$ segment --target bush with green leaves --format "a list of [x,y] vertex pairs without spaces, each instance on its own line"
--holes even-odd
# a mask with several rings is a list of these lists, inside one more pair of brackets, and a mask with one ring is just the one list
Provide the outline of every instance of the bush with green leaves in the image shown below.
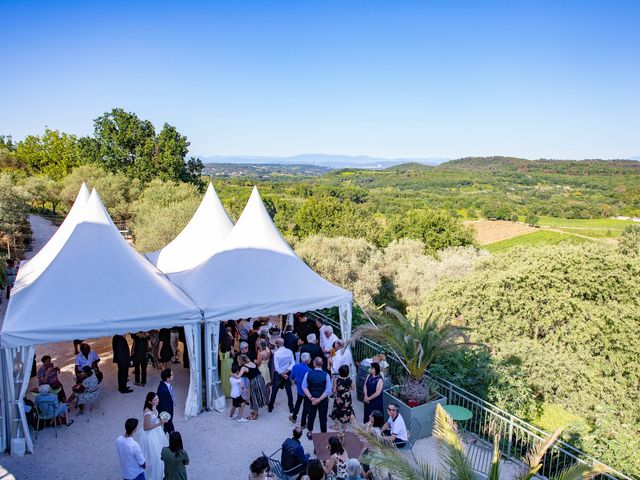
[[478,261],[489,256],[488,254],[473,247],[452,247],[439,251],[433,256],[424,253],[425,247],[423,243],[417,240],[403,239],[392,241],[384,250],[384,265],[383,270],[384,280],[382,298],[390,305],[411,313],[420,305],[425,295],[443,279],[459,278],[471,272]]
[[96,164],[89,164],[76,167],[62,182],[62,188],[60,196],[63,203],[68,209],[72,205],[79,191],[82,182],[86,183],[89,189],[96,188],[104,205],[115,220],[128,220],[132,215],[132,203],[137,200],[142,191],[141,181],[129,177],[122,173],[111,173],[106,171],[100,166]]
[[637,257],[640,256],[640,225],[628,225],[620,235],[618,249],[624,255]]
[[447,316],[457,317],[462,325],[471,328],[471,340],[487,344],[492,352],[491,367],[494,371],[494,380],[488,386],[488,399],[516,414],[535,420],[547,404],[557,404],[583,419],[590,425],[591,431],[577,438],[577,445],[596,457],[631,473],[640,474],[640,458],[634,458],[629,451],[640,451],[640,440],[637,435],[640,424],[640,403],[636,400],[640,379],[640,344],[637,340],[640,324],[640,258],[622,254],[613,246],[596,242],[579,245],[561,245],[543,248],[519,248],[479,264],[471,275],[460,279],[442,282],[426,296],[421,311],[425,313],[436,307]]
[[356,301],[363,306],[369,306],[374,304],[374,299],[378,294],[382,280],[381,271],[383,256],[377,248],[363,239],[356,239],[344,237],[328,238],[321,236],[315,235],[306,238],[296,245],[296,252],[312,269],[328,280],[340,286],[353,292]]
[[191,219],[201,201],[201,195],[193,184],[166,182],[156,179],[151,181],[138,200],[134,204],[132,208],[135,214],[131,227],[134,236],[136,249],[141,252],[149,252],[162,248],[175,238]]
[[387,234],[390,240],[394,239],[407,238],[421,241],[425,247],[425,253],[433,254],[438,251],[450,247],[474,245],[474,233],[458,219],[445,212],[432,209],[423,208],[410,210],[391,220]]
[[27,198],[24,189],[17,186],[14,177],[8,173],[0,173],[0,252],[5,256],[9,253],[13,256],[22,249],[24,243],[28,236],[28,228],[26,227],[28,210],[26,202]]

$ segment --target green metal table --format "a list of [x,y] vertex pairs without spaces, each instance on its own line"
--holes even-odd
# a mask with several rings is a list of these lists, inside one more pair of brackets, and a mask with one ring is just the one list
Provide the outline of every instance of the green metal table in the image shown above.
[[473,415],[471,411],[464,407],[457,405],[449,404],[445,404],[447,405],[443,405],[443,408],[452,419],[457,422],[465,422],[471,419]]
[[447,404],[442,407],[452,419],[455,422],[457,422],[461,430],[461,435],[464,436],[466,429],[466,424],[473,416],[472,412],[468,409],[464,407],[457,405]]

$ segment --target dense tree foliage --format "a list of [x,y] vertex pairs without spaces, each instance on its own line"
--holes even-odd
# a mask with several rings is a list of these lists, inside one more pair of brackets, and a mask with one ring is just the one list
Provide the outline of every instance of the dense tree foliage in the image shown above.
[[174,127],[166,123],[158,135],[151,121],[140,119],[133,113],[116,108],[94,120],[94,137],[81,140],[80,149],[83,159],[103,165],[109,172],[123,172],[129,176],[147,182],[154,178],[165,180],[191,182],[199,182],[202,165],[199,160],[192,158],[185,164],[185,158],[188,152],[189,143],[186,137],[180,134]]
[[640,256],[640,225],[630,225],[625,228],[619,239],[619,251],[624,255],[635,257]]
[[167,182],[156,179],[150,183],[133,207],[135,214],[131,227],[134,234],[136,248],[142,252],[150,252],[161,248],[168,244],[184,227],[193,215],[201,199],[195,186],[183,183]]
[[589,244],[515,250],[481,263],[474,274],[461,279],[441,283],[424,300],[423,312],[436,308],[471,328],[473,340],[486,343],[492,350],[490,383],[478,387],[489,398],[511,411],[535,421],[549,405],[558,405],[582,419],[582,427],[568,432],[579,446],[603,461],[640,474],[640,458],[631,452],[640,451],[640,441],[636,433],[640,427],[640,403],[636,400],[640,383],[640,345],[637,340],[640,324],[640,258],[628,256],[605,244]]
[[389,232],[391,238],[410,238],[419,240],[424,244],[426,252],[433,253],[448,247],[473,245],[473,234],[471,230],[461,224],[459,220],[445,213],[429,209],[415,209],[409,211],[404,215],[395,218],[390,227]]
[[0,173],[0,257],[9,256],[15,257],[17,253],[21,253],[22,248],[29,232],[26,221],[28,210],[26,202],[27,197],[23,189],[16,185],[15,180],[9,173]]
[[121,221],[130,219],[132,215],[132,203],[138,198],[142,191],[142,186],[140,180],[131,178],[122,173],[113,173],[107,172],[97,164],[89,164],[78,167],[63,180],[60,195],[62,201],[68,207],[72,206],[83,180],[90,188],[96,188],[106,208],[114,219]]
[[310,236],[296,246],[296,253],[317,272],[334,283],[352,291],[357,302],[364,306],[374,306],[374,299],[378,296],[382,278],[381,273],[383,261],[382,253],[374,246],[363,239],[353,239],[344,237],[328,238],[320,236]]
[[27,174],[32,175],[45,175],[54,180],[59,180],[65,176],[76,166],[80,163],[76,136],[54,130],[46,129],[42,136],[30,135],[17,144],[14,154],[19,164],[24,166]]

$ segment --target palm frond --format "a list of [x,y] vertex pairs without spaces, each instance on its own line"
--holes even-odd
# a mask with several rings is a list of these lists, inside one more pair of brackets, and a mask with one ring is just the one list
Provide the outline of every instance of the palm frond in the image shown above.
[[438,440],[438,450],[441,460],[451,472],[456,479],[463,480],[475,480],[476,476],[466,457],[462,442],[458,434],[452,419],[445,411],[439,403],[436,407],[435,422],[433,433],[434,437]]
[[385,469],[392,474],[394,479],[403,480],[444,480],[439,470],[425,462],[415,460],[403,454],[396,448],[385,442],[380,436],[367,431],[363,426],[357,424],[356,429],[358,435],[362,437],[368,445],[368,449],[365,457],[365,461],[373,466]]
[[487,476],[487,480],[500,480],[500,447],[500,435],[496,435],[493,440],[493,449],[492,462]]
[[606,472],[607,470],[605,467],[599,464],[593,466],[581,464],[577,464],[563,470],[551,479],[556,480],[576,480],[589,479],[595,476]]
[[385,315],[373,315],[376,319],[376,325],[361,325],[354,333],[352,338],[355,340],[364,337],[377,341],[388,351],[392,352],[399,360],[408,375],[417,380],[421,380],[426,370],[433,361],[446,352],[476,344],[463,341],[466,328],[443,322],[440,316],[432,312],[424,319],[408,319],[396,309],[385,307]]
[[562,431],[561,427],[555,431],[544,441],[540,442],[527,453],[525,461],[528,468],[518,477],[518,480],[530,480],[540,470],[542,461],[547,451],[558,439]]

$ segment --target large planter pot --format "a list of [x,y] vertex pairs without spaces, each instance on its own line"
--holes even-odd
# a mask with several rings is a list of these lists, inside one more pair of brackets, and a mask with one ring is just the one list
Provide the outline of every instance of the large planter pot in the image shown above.
[[[432,435],[434,425],[436,404],[443,405],[447,403],[446,397],[441,396],[427,403],[413,407],[411,407],[394,395],[395,387],[383,391],[383,402],[386,413],[389,403],[396,403],[399,407],[399,413],[401,414],[410,433],[412,441],[428,437]],[[419,432],[415,432],[411,430],[411,424],[414,417],[421,423],[421,428]]]

